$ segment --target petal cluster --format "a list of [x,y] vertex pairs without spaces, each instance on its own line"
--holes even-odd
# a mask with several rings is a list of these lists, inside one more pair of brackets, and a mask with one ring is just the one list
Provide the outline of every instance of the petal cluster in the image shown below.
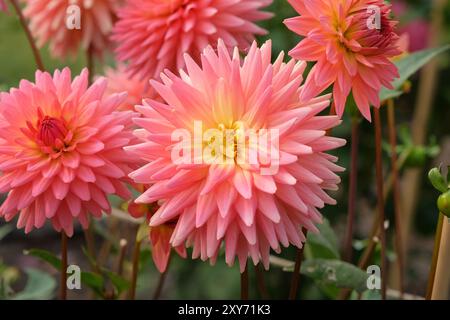
[[[219,41],[217,51],[208,45],[201,56],[201,65],[197,64],[189,55],[185,55],[186,71],[177,76],[168,71],[161,75],[163,83],[152,81],[152,85],[166,103],[149,99],[135,109],[143,114],[134,121],[140,128],[135,133],[142,143],[125,148],[128,152],[148,163],[129,175],[135,182],[151,185],[135,202],[140,203],[153,203],[159,200],[162,205],[150,219],[150,226],[155,227],[173,220],[176,225],[169,241],[173,247],[186,244],[193,247],[193,258],[216,260],[220,247],[224,243],[226,263],[232,265],[237,255],[242,271],[249,255],[255,264],[262,261],[268,269],[270,248],[278,252],[291,244],[301,247],[306,238],[302,230],[318,231],[314,225],[322,220],[318,209],[335,202],[324,190],[336,190],[340,179],[336,173],[343,169],[335,164],[337,158],[326,152],[346,144],[344,140],[327,136],[325,131],[341,123],[337,116],[318,116],[329,104],[330,95],[315,97],[307,101],[301,101],[299,97],[305,88],[300,87],[306,63],[293,60],[283,63],[283,53],[271,64],[271,43],[267,42],[259,49],[254,42],[243,62],[236,46],[231,57],[225,42]],[[196,136],[194,122],[202,122],[204,130],[217,128],[222,129],[239,127],[260,132],[279,131],[278,142],[270,138],[266,144],[249,145],[249,149],[256,149],[266,156],[273,147],[279,156],[254,162],[247,157],[245,161],[237,161],[235,157],[225,163],[200,161],[182,162],[173,161],[173,151],[179,142],[171,135],[181,129]],[[263,173],[261,169],[273,164],[278,164],[277,170]],[[202,139],[199,144],[208,144],[209,140]]]
[[107,94],[115,94],[123,92],[128,93],[127,98],[124,102],[120,107],[120,110],[129,110],[133,111],[135,105],[141,104],[142,100],[146,98],[154,97],[155,93],[154,92],[146,81],[141,80],[135,76],[130,76],[129,72],[127,72],[125,65],[119,64],[116,69],[108,67],[105,71],[105,76],[108,80]]
[[112,30],[116,11],[120,2],[115,0],[24,0],[26,4],[24,11],[24,15],[30,20],[30,28],[40,47],[49,44],[50,51],[54,57],[63,58],[70,54],[76,55],[80,47],[84,50],[90,49],[94,54],[99,55],[109,46],[109,35]]
[[[170,243],[170,239],[173,233],[175,226],[174,221],[170,221],[155,227],[151,227],[149,233],[149,238],[152,248],[152,258],[156,267],[160,273],[164,273],[167,268],[172,250]],[[128,206],[128,211],[132,217],[137,218],[145,217],[149,220],[157,209],[159,207],[155,204],[148,205],[146,204],[138,204],[134,202],[130,202]],[[180,245],[174,248],[175,252],[180,256],[186,259],[187,255],[186,249],[184,245]]]
[[259,10],[270,4],[273,0],[129,0],[118,13],[119,19],[114,28],[113,39],[117,45],[117,58],[121,61],[129,61],[129,68],[134,74],[138,74],[143,78],[155,78],[166,68],[176,71],[184,66],[183,54],[186,52],[196,58],[208,44],[216,44],[218,39],[222,38],[228,47],[238,46],[242,49],[248,48],[255,35],[266,34],[265,30],[257,26],[255,22],[269,18],[271,14]]
[[116,110],[125,99],[127,94],[104,96],[107,84],[104,78],[96,81],[92,86],[88,87],[88,73],[86,69],[72,81],[70,69],[60,71],[56,70],[53,76],[48,73],[37,71],[35,84],[22,79],[18,88],[11,89],[10,93],[2,93],[0,99],[0,193],[8,193],[7,198],[0,208],[0,215],[8,221],[19,215],[18,226],[28,232],[45,224],[46,220],[50,220],[56,230],[63,230],[69,237],[73,232],[73,221],[78,220],[84,227],[88,226],[89,216],[100,217],[103,212],[109,212],[111,208],[107,196],[113,193],[127,199],[131,195],[125,184],[129,180],[127,176],[136,166],[136,162],[122,148],[135,140],[132,130],[133,124],[131,120],[136,114],[132,112],[117,112]]
[[379,92],[382,86],[392,89],[392,81],[399,76],[397,68],[389,59],[400,54],[397,45],[398,35],[393,31],[396,23],[390,19],[391,7],[382,0],[341,0],[337,1],[319,0],[288,0],[300,16],[285,20],[288,28],[305,38],[290,52],[291,56],[297,59],[317,62],[311,71],[311,76],[306,84],[311,94],[302,98],[307,99],[313,95],[321,92],[333,83],[333,96],[337,114],[342,116],[347,98],[351,92],[360,111],[365,118],[371,120],[370,105],[380,107]]

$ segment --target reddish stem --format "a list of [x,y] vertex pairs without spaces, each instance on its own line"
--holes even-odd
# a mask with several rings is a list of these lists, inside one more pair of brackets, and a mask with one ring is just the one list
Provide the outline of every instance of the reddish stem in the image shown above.
[[249,287],[248,268],[248,264],[246,264],[245,271],[240,274],[241,286],[241,300],[248,300],[249,298]]
[[68,266],[67,257],[67,237],[64,231],[62,231],[61,234],[61,260],[60,281],[60,300],[66,300],[67,298],[67,264]]
[[387,299],[386,298],[386,275],[387,271],[386,248],[386,235],[384,224],[385,220],[384,205],[383,180],[382,152],[382,140],[381,123],[380,112],[378,108],[374,108],[375,139],[376,167],[376,176],[377,198],[377,204],[378,212],[380,220],[380,233],[381,255],[381,276],[382,286],[381,295],[383,300]]
[[393,191],[395,215],[395,240],[397,255],[397,261],[399,276],[399,289],[401,297],[403,297],[404,277],[404,253],[402,244],[401,223],[401,211],[402,205],[401,194],[397,161],[397,140],[395,126],[395,114],[394,103],[391,98],[388,102],[388,116],[389,134],[391,149],[391,168],[393,180]]
[[351,262],[352,258],[352,254],[353,228],[355,216],[355,210],[357,187],[358,154],[359,136],[359,118],[355,117],[352,117],[351,144],[351,163],[349,187],[348,202],[347,225],[346,229],[346,233],[344,243],[344,261]]

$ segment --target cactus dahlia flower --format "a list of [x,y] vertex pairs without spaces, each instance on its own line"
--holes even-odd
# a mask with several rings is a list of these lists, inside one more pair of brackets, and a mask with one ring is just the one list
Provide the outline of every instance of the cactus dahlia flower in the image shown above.
[[76,55],[81,46],[85,51],[91,48],[94,54],[99,55],[109,46],[109,36],[112,29],[116,11],[120,1],[112,0],[24,0],[26,4],[24,11],[24,15],[30,20],[30,29],[37,40],[37,45],[41,47],[48,43],[50,44],[50,52],[54,57],[63,58],[70,54]]
[[161,76],[163,83],[150,82],[166,103],[150,100],[135,109],[143,114],[134,121],[140,128],[135,133],[142,143],[125,148],[131,154],[148,163],[129,175],[136,182],[152,186],[136,199],[136,203],[151,203],[158,201],[163,204],[150,219],[150,226],[155,227],[172,220],[175,225],[170,241],[173,247],[185,244],[193,247],[193,258],[215,261],[222,243],[225,249],[227,263],[232,265],[237,255],[243,271],[249,255],[255,264],[262,261],[268,269],[270,247],[277,252],[291,244],[300,247],[305,240],[301,227],[317,232],[315,224],[321,221],[320,208],[335,202],[324,190],[336,190],[340,179],[335,173],[343,170],[334,163],[337,159],[326,152],[346,144],[344,140],[326,136],[326,130],[340,124],[338,116],[318,116],[329,104],[330,95],[314,97],[307,101],[300,101],[302,76],[306,63],[293,60],[283,64],[283,53],[272,65],[270,41],[258,48],[254,42],[242,63],[236,46],[231,57],[225,42],[219,41],[216,52],[210,45],[203,51],[200,67],[189,55],[185,55],[186,70],[178,77],[168,71]]
[[8,221],[19,215],[17,226],[24,229],[28,233],[34,228],[41,228],[48,219],[57,231],[63,230],[70,237],[73,232],[73,221],[78,220],[84,228],[88,226],[89,215],[97,217],[111,210],[107,196],[113,193],[127,199],[131,195],[124,182],[128,181],[127,176],[135,162],[122,148],[133,141],[131,118],[136,115],[132,112],[115,112],[126,97],[126,93],[104,97],[107,84],[105,79],[99,79],[88,89],[88,73],[86,69],[72,81],[70,70],[66,68],[62,71],[55,71],[53,77],[48,73],[37,71],[35,84],[23,79],[19,88],[0,94],[0,193],[8,193],[7,198],[0,208],[0,215]]
[[320,0],[288,0],[300,16],[284,20],[287,27],[298,34],[305,37],[289,54],[294,58],[307,61],[316,61],[306,84],[307,89],[303,91],[302,99],[309,99],[333,84],[333,93],[337,114],[342,116],[347,98],[351,91],[358,108],[363,116],[370,121],[370,105],[380,107],[379,92],[382,86],[393,89],[391,82],[399,76],[397,68],[389,59],[400,54],[397,45],[398,35],[393,31],[396,23],[390,19],[391,7],[382,0],[340,0],[336,1]]
[[117,43],[117,58],[121,61],[129,61],[129,68],[134,74],[138,74],[143,78],[153,78],[158,77],[160,72],[167,68],[173,71],[177,71],[184,66],[183,54],[187,52],[193,57],[197,57],[208,44],[216,44],[218,39],[222,38],[228,47],[238,46],[242,49],[247,49],[256,35],[261,35],[267,32],[254,23],[269,18],[271,14],[259,10],[271,4],[272,0],[129,0],[118,12],[119,20],[115,26],[112,39]]

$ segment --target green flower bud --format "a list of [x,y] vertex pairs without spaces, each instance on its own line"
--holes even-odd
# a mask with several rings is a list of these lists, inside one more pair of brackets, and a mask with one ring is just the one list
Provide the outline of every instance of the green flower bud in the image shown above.
[[450,190],[444,193],[439,197],[437,202],[438,208],[442,214],[443,214],[450,218]]
[[434,187],[436,189],[442,193],[444,193],[448,190],[448,186],[446,181],[445,180],[444,176],[443,176],[438,168],[434,168],[429,171],[429,172],[428,176],[430,181]]

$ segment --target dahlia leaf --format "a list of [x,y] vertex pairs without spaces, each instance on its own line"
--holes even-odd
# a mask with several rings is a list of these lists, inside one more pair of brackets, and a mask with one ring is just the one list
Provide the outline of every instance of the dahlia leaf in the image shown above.
[[[367,280],[369,275],[355,266],[346,262],[338,260],[316,259],[309,260],[305,260],[302,265],[300,273],[314,280],[317,285],[322,288],[329,286],[333,286],[337,288],[346,288],[355,290],[361,293],[367,290]],[[293,271],[293,267],[285,268],[286,271]]]
[[57,256],[50,252],[45,250],[39,249],[30,249],[24,251],[24,254],[36,257],[46,262],[52,266],[56,269],[61,269],[61,261]]
[[396,89],[392,90],[383,88],[380,93],[380,100],[382,101],[399,96],[396,94],[402,90],[400,90],[405,81],[409,79],[416,72],[438,55],[450,49],[450,45],[446,45],[441,47],[423,50],[410,54],[399,60],[395,63],[399,71],[400,77],[394,81],[392,85]]
[[111,281],[112,285],[113,284],[117,291],[118,296],[119,295],[124,291],[128,289],[129,289],[130,285],[129,281],[117,274],[113,272],[104,270],[105,273]]
[[[94,292],[100,296],[103,296],[104,280],[102,276],[98,274],[90,272],[81,272],[81,282],[85,285],[92,289]],[[52,266],[59,271],[61,268],[61,260],[57,256],[50,252],[45,250],[39,249],[31,249],[29,250],[25,250],[24,254],[36,257],[46,262]]]
[[49,300],[53,298],[55,289],[57,285],[56,280],[52,276],[45,272],[31,268],[24,270],[27,275],[28,279],[24,290],[18,293],[10,299],[15,300]]
[[320,231],[320,233],[315,234],[310,232],[307,237],[305,253],[311,256],[308,258],[340,259],[337,237],[330,225],[328,220],[324,219],[323,223],[317,226]]

